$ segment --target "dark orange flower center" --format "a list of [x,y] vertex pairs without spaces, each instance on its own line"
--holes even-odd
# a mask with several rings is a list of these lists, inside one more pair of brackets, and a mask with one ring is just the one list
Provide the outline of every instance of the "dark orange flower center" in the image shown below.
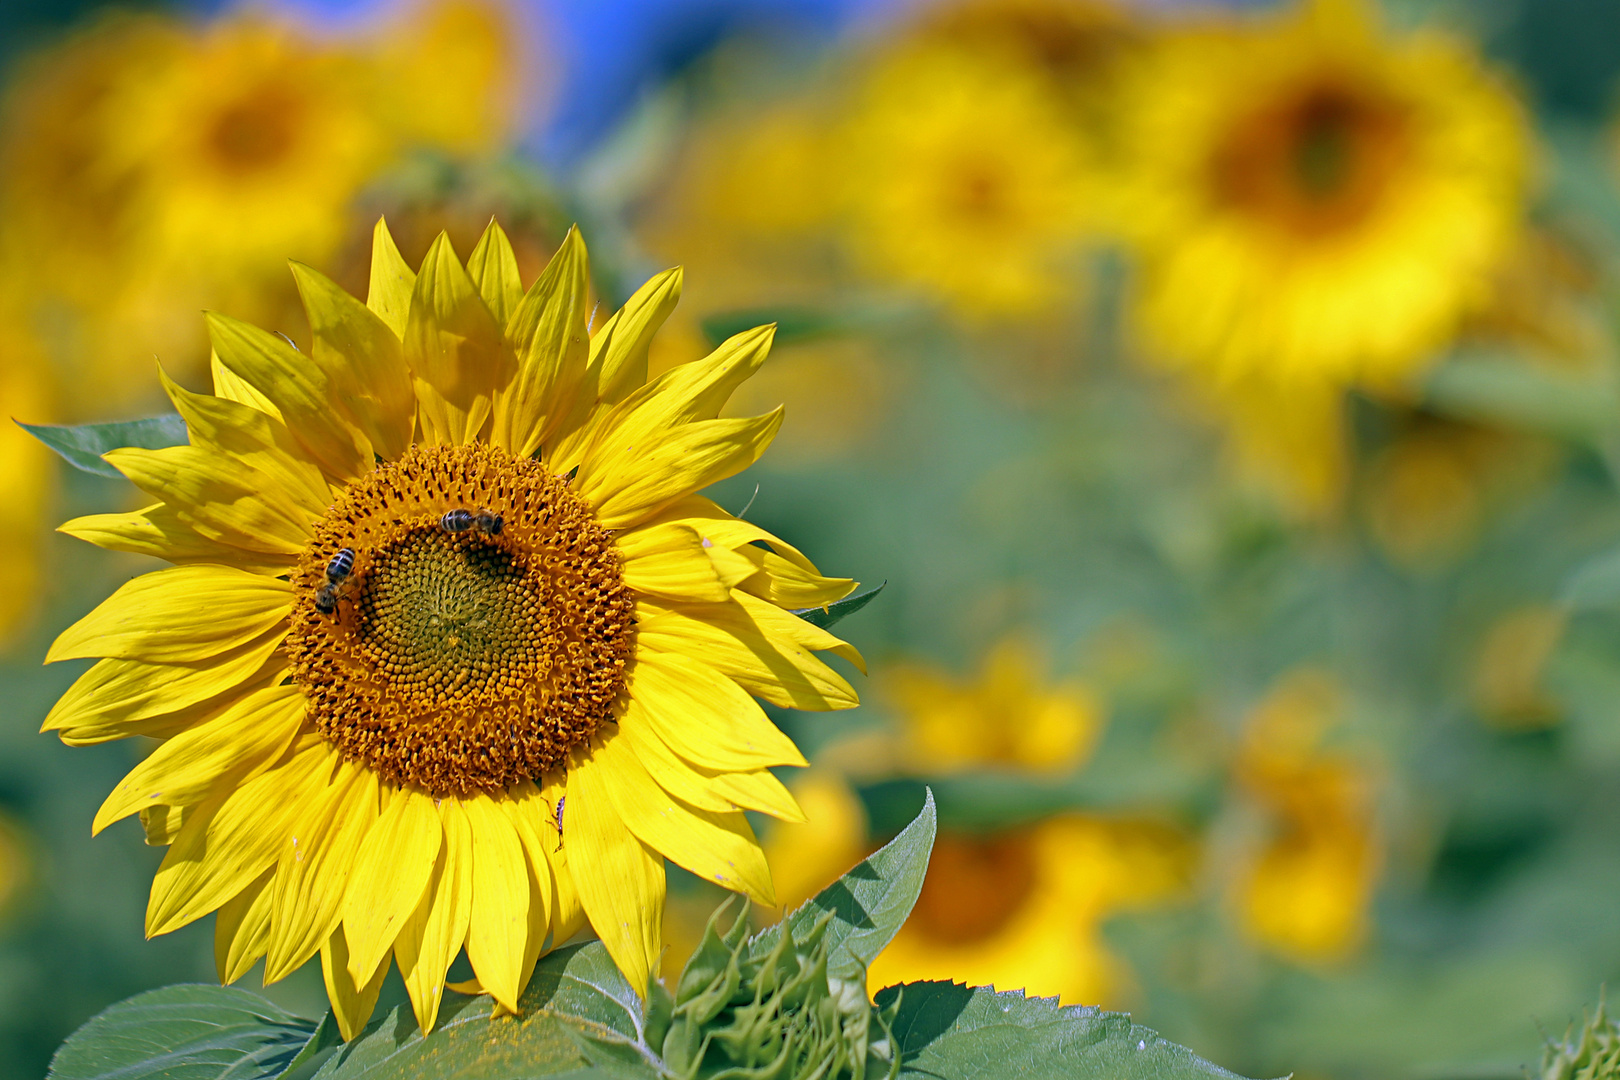
[[924,884],[911,916],[911,925],[934,941],[948,945],[972,944],[994,936],[1020,911],[1035,887],[1036,857],[1030,838],[1014,834],[992,837],[940,836],[935,843]]

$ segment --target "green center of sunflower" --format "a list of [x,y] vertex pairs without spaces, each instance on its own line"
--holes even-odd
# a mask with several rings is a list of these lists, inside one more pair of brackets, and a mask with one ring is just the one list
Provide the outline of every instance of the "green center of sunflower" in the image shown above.
[[[349,758],[360,761],[394,783],[418,785],[439,796],[502,789],[566,765],[569,752],[611,721],[633,639],[633,599],[623,580],[617,548],[586,505],[542,465],[477,444],[469,447],[416,447],[353,484],[324,517],[292,578],[295,594],[287,648],[316,728]],[[350,567],[333,561],[345,548],[353,554]]]

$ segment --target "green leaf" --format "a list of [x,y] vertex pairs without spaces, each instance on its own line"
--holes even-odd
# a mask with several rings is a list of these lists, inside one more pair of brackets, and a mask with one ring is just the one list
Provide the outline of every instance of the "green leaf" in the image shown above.
[[763,930],[751,944],[755,954],[773,949],[785,923],[795,938],[805,937],[825,912],[833,915],[825,936],[829,945],[828,972],[832,977],[847,980],[864,979],[864,971],[896,934],[909,915],[921,890],[936,832],[937,815],[932,790],[928,790],[922,812],[898,836],[773,927]]
[[775,344],[785,344],[845,333],[854,328],[850,319],[841,314],[804,306],[785,306],[769,308],[750,308],[715,313],[700,319],[700,329],[714,347],[735,335],[760,326],[774,323],[776,327]]
[[862,609],[886,587],[886,580],[878,586],[863,593],[856,594],[824,606],[801,609],[796,609],[792,613],[816,626],[825,629]]
[[1582,565],[1570,577],[1563,591],[1562,600],[1565,605],[1576,610],[1584,610],[1620,604],[1620,548],[1592,558]]
[[921,982],[883,989],[875,998],[879,1008],[899,1006],[890,1027],[903,1061],[901,1076],[978,1080],[1008,1080],[1062,1076],[1084,1080],[1239,1080],[1236,1076],[1131,1021],[1129,1015],[1103,1012],[1093,1007],[1060,1007],[1055,999],[1026,998],[1020,991],[997,992],[992,988],[971,988],[951,982]]
[[558,950],[541,959],[520,1002],[522,1016],[492,1018],[493,1000],[486,996],[472,997],[446,992],[435,1031],[423,1037],[407,1005],[370,1024],[362,1034],[327,1060],[315,1076],[321,1080],[414,1080],[421,1077],[557,1077],[626,1080],[656,1077],[655,1061],[645,1049],[642,1005],[598,941]]
[[258,1080],[280,1076],[334,1041],[334,1025],[297,1018],[254,994],[228,987],[186,984],[149,991],[112,1006],[86,1023],[65,1042],[52,1061],[49,1080],[139,1080],[162,1077],[166,1080]]
[[68,426],[58,425],[32,425],[17,421],[18,425],[56,452],[70,464],[87,473],[118,479],[123,476],[100,456],[111,450],[126,447],[158,449],[185,444],[188,440],[185,424],[176,413],[152,418],[129,421]]
[[1432,372],[1424,387],[1426,404],[1442,414],[1463,419],[1495,423],[1546,434],[1591,441],[1613,430],[1620,417],[1620,391],[1608,375],[1593,376],[1557,370],[1509,355],[1480,354],[1455,356]]

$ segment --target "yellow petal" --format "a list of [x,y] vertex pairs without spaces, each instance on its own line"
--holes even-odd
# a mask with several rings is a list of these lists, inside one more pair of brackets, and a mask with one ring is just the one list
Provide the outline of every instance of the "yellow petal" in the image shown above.
[[484,988],[509,1011],[517,1011],[529,919],[530,881],[524,852],[515,827],[489,796],[474,796],[461,801],[470,829],[473,852],[472,899],[466,949],[470,963]]
[[210,351],[210,367],[215,396],[246,405],[266,414],[279,421],[284,420],[275,405],[249,383],[221,363],[217,352]]
[[763,453],[780,427],[783,412],[780,408],[762,417],[703,421],[648,435],[640,444],[620,441],[598,446],[574,480],[579,494],[596,509],[599,521],[609,529],[625,529],[641,522],[674,501],[746,469]]
[[666,525],[627,531],[614,538],[624,559],[623,573],[625,584],[639,592],[675,600],[715,603],[728,600],[732,581],[723,580],[704,546],[702,538],[690,528],[679,525]]
[[443,994],[445,973],[466,939],[472,899],[472,842],[466,816],[455,799],[444,799],[438,805],[445,838],[430,886],[398,937],[394,950],[420,1028],[425,1035],[433,1029]]
[[506,346],[499,329],[453,249],[447,235],[442,232],[430,247],[414,286],[404,340],[404,356],[414,378],[425,440],[433,444],[463,445],[475,439],[489,415],[494,388],[509,374]]
[[325,513],[331,502],[331,491],[319,468],[305,458],[303,449],[283,423],[253,407],[224,398],[191,393],[172,381],[160,366],[159,373],[164,389],[184,420],[191,445],[206,451],[232,457],[266,477],[278,494],[314,519]]
[[748,694],[713,668],[687,655],[658,653],[642,646],[628,672],[628,699],[620,726],[647,724],[680,756],[693,763],[720,770],[743,771],[778,765],[805,765],[805,760],[789,738],[776,727]]
[[289,553],[279,554],[255,552],[221,543],[203,536],[181,521],[172,509],[160,503],[137,512],[90,515],[72,519],[56,530],[106,549],[156,557],[177,564],[205,562],[232,566],[253,572],[276,576],[287,572],[297,557]]
[[167,846],[172,843],[189,817],[194,808],[189,806],[167,806],[159,805],[143,809],[139,816],[145,836],[145,841],[148,846]]
[[740,810],[720,813],[693,808],[668,794],[648,774],[627,742],[611,737],[595,747],[592,754],[600,761],[595,773],[612,795],[612,806],[635,836],[650,848],[698,876],[734,891],[741,892],[766,907],[777,906],[764,854]]
[[265,967],[266,985],[291,974],[325,944],[341,920],[343,898],[358,855],[378,815],[379,786],[376,774],[363,767],[346,762],[339,769],[323,803],[314,801],[296,820],[282,847],[274,879],[271,927]]
[[589,361],[595,377],[599,400],[610,404],[619,402],[647,382],[649,349],[654,335],[677,305],[683,289],[683,271],[677,267],[658,274],[641,286],[617,312],[592,336]]
[[526,781],[507,790],[498,805],[512,823],[523,849],[527,866],[530,895],[518,992],[520,996],[529,979],[550,931],[552,894],[555,890],[540,823],[548,812],[538,790],[532,782]]
[[395,789],[379,820],[356,857],[356,863],[342,909],[352,982],[368,984],[388,955],[407,920],[420,904],[431,880],[442,843],[443,829],[431,798],[418,790]]
[[295,261],[291,266],[312,331],[311,359],[320,367],[336,393],[333,402],[371,444],[376,453],[389,460],[398,458],[410,445],[414,428],[415,396],[399,335],[381,318],[330,279]]
[[733,599],[765,633],[779,640],[790,641],[807,650],[828,652],[847,660],[864,673],[866,669],[863,657],[853,646],[825,630],[767,601],[741,591],[733,591]]
[[210,312],[206,316],[212,344],[222,363],[271,401],[292,433],[329,476],[348,482],[370,471],[374,462],[373,449],[366,437],[331,406],[337,391],[324,371],[277,336],[234,318]]
[[344,1040],[352,1040],[364,1029],[374,1010],[386,972],[380,966],[369,982],[359,985],[351,977],[349,971],[349,955],[343,927],[340,923],[334,930],[321,952],[322,971],[332,1012]]
[[[746,691],[778,706],[819,711],[853,708],[860,703],[850,684],[791,637],[776,632],[775,620],[767,618],[763,625],[738,599],[744,594],[733,593],[733,602],[722,605],[664,607],[644,602],[638,606],[637,648],[646,652],[701,656],[705,662],[739,684]],[[785,617],[803,623],[791,614],[772,608]]]
[[184,665],[167,665],[117,659],[101,660],[84,673],[54,704],[40,730],[61,730],[76,733],[82,742],[104,732],[104,738],[118,738],[123,727],[134,722],[171,713],[195,705],[257,677],[267,668],[283,634],[273,631],[204,662]]
[[662,857],[642,843],[629,829],[613,804],[614,792],[599,761],[587,757],[570,768],[567,775],[566,827],[568,839],[582,855],[569,869],[585,914],[615,963],[635,991],[644,996],[662,955],[661,933],[666,884]]
[[668,523],[688,525],[715,546],[738,550],[757,542],[765,542],[779,555],[811,574],[817,574],[816,566],[796,548],[756,525],[728,513],[711,500],[701,495],[692,495],[675,502],[647,521],[647,525]]
[[806,819],[805,814],[787,788],[769,770],[758,770],[750,772],[719,772],[711,782],[713,789],[727,798],[738,807],[767,814],[781,820],[793,823],[803,823]]
[[127,582],[97,608],[59,635],[46,656],[46,663],[73,658],[108,657],[162,663],[185,663],[205,660],[235,648],[268,632],[287,616],[291,588],[286,582],[222,566],[197,565],[176,567],[145,574]]
[[585,929],[588,921],[570,870],[567,850],[559,825],[562,818],[563,801],[566,797],[566,772],[554,775],[540,790],[540,802],[549,808],[546,821],[537,832],[542,839],[554,837],[554,843],[547,844],[544,852],[550,864],[553,889],[550,900],[552,937],[553,945],[565,943]]
[[155,450],[123,448],[108,452],[103,458],[144,491],[168,504],[180,521],[209,538],[246,550],[289,555],[298,554],[311,538],[314,514],[300,508],[279,491],[270,477],[239,460],[195,446],[176,446]]
[[518,265],[508,237],[499,224],[492,218],[470,256],[468,262],[468,273],[498,326],[505,328],[521,301],[523,293]]
[[273,871],[267,871],[221,907],[216,914],[215,941],[216,967],[221,983],[228,985],[240,979],[264,953],[268,942],[271,905],[271,893],[268,887]]
[[373,233],[373,245],[367,307],[381,318],[397,336],[403,338],[407,324],[411,298],[416,276],[400,254],[387,228],[385,219],[379,218]]
[[569,414],[585,370],[588,352],[588,332],[585,321],[588,286],[587,253],[577,228],[571,228],[552,259],[513,313],[505,331],[518,359],[515,377],[497,394],[492,441],[520,457],[530,457],[539,449],[549,430]]
[[752,546],[745,546],[729,553],[734,558],[746,560],[757,572],[743,580],[739,586],[743,591],[761,598],[778,607],[794,610],[825,606],[843,598],[857,587],[855,580],[828,578],[810,572],[777,554]]
[[233,787],[262,771],[287,748],[305,718],[306,700],[298,686],[276,686],[247,695],[213,719],[166,741],[122,779],[101,806],[91,827],[94,835],[127,815],[153,805],[185,806],[200,803],[220,788]]
[[712,789],[711,778],[722,773],[696,766],[680,757],[663,739],[654,725],[645,723],[621,723],[619,736],[629,741],[641,763],[665,790],[693,806],[717,812],[727,812],[736,808],[732,802]]
[[225,903],[275,863],[278,852],[305,800],[318,792],[325,765],[329,769],[334,754],[325,744],[315,744],[228,794],[198,806],[171,845],[153,880],[146,920],[146,935],[151,937],[177,929]]

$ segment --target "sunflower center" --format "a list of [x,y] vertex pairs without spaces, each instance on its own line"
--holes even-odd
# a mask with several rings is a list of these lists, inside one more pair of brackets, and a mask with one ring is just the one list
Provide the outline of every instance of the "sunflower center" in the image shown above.
[[[292,578],[295,594],[287,649],[317,729],[349,758],[362,762],[395,783],[417,785],[439,795],[502,789],[566,765],[568,752],[611,721],[633,637],[633,605],[611,537],[565,483],[532,460],[516,459],[495,447],[464,447],[414,447],[398,461],[382,465],[349,488],[323,519]],[[338,557],[343,548],[352,553],[352,566]]]
[[287,88],[272,85],[259,88],[256,94],[235,102],[218,115],[209,129],[208,144],[219,164],[229,172],[246,173],[270,166],[285,156],[293,145],[300,102]]
[[1316,235],[1353,227],[1371,213],[1383,197],[1406,150],[1409,122],[1399,106],[1361,89],[1325,82],[1301,87],[1258,110],[1236,125],[1218,148],[1212,163],[1216,189],[1226,203],[1297,233]]
[[1035,887],[1036,860],[1032,842],[1025,836],[973,837],[941,835],[934,846],[924,883],[910,920],[928,938],[945,945],[966,945],[983,941],[1001,932],[1025,904]]

